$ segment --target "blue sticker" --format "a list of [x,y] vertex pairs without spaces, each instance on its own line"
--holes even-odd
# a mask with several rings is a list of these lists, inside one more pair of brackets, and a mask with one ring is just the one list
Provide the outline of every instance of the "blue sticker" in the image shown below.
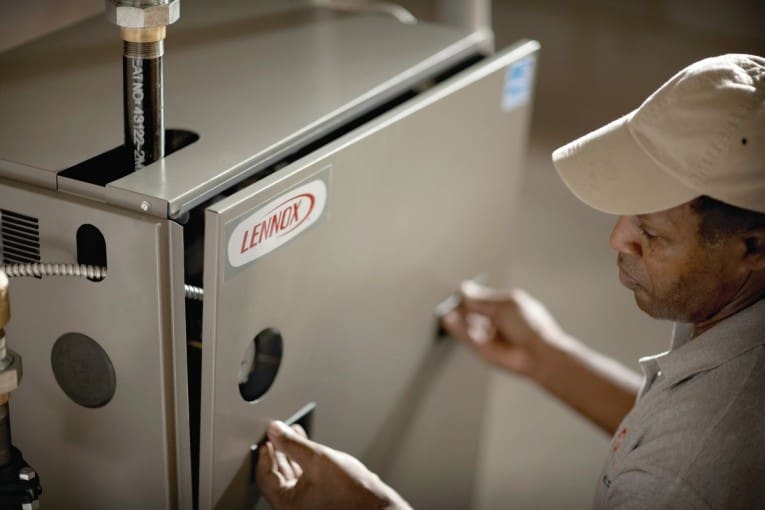
[[511,64],[507,69],[504,87],[502,97],[502,109],[505,111],[510,111],[521,106],[529,101],[532,91],[533,81],[536,59],[533,57],[526,57]]

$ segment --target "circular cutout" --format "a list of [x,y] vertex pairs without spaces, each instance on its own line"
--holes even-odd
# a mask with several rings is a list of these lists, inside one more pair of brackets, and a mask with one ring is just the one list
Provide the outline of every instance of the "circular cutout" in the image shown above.
[[248,346],[240,365],[239,378],[239,390],[243,399],[248,402],[253,402],[262,397],[271,387],[278,373],[283,353],[283,341],[281,333],[276,328],[267,328],[260,332]]
[[97,408],[106,405],[112,398],[116,389],[116,377],[113,365],[105,350],[95,341],[87,336],[79,333],[68,333],[61,336],[55,343],[52,350],[51,361],[54,377],[64,393],[76,403],[87,408]]

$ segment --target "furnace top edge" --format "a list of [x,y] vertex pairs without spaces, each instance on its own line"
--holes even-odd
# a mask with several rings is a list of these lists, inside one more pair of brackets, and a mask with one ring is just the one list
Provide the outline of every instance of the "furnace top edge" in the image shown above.
[[322,137],[338,126],[373,109],[414,86],[476,53],[486,53],[487,33],[421,23],[403,24],[385,15],[335,13],[292,0],[252,2],[245,0],[183,0],[184,16],[171,28],[172,36],[165,44],[166,127],[190,130],[200,135],[197,142],[147,167],[99,188],[68,182],[57,173],[122,144],[122,101],[119,94],[121,46],[115,42],[114,28],[101,16],[0,55],[0,117],[14,120],[4,125],[0,134],[0,176],[34,185],[55,180],[58,189],[155,216],[178,216],[285,155]]

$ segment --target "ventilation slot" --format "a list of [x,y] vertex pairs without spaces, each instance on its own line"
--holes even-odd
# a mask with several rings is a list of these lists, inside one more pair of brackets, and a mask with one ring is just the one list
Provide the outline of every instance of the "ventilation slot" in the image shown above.
[[38,219],[6,210],[0,209],[0,223],[1,227],[0,246],[0,252],[4,264],[15,264],[40,262],[39,223]]

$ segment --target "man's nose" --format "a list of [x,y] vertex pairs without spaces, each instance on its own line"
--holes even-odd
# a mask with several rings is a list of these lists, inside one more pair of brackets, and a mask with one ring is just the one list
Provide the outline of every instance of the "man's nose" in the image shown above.
[[615,250],[621,253],[626,253],[638,257],[642,256],[642,246],[640,242],[639,232],[631,220],[629,216],[620,216],[616,224],[613,229],[609,239],[610,246]]

